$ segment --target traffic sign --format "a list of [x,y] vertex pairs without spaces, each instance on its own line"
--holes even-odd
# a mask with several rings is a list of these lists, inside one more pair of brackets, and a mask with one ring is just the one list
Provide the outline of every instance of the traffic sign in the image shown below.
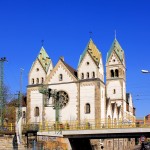
[[145,136],[141,136],[140,139],[141,142],[144,142],[146,138]]

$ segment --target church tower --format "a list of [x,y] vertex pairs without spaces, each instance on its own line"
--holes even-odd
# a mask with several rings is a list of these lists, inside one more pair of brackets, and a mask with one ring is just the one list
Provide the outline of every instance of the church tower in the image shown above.
[[101,118],[105,118],[105,91],[104,76],[104,72],[102,59],[102,55],[100,51],[99,51],[97,47],[94,43],[92,39],[90,39],[85,49],[80,57],[80,58],[78,66],[78,77],[80,85],[80,119],[82,120],[86,119],[91,120],[95,120],[95,123],[100,124],[100,121],[103,119]]
[[[106,63],[106,98],[108,102],[109,100],[111,104],[116,103],[119,111],[118,114],[118,119],[123,119],[125,118],[126,106],[126,72],[125,57],[124,52],[122,48],[116,38],[115,38],[110,49],[107,54]],[[108,115],[107,113],[107,117],[109,117]]]
[[80,59],[78,65],[78,75],[79,79],[97,78],[99,78],[103,83],[104,81],[104,71],[102,59],[102,55],[100,51],[98,49],[94,43],[92,39],[90,39],[83,53],[80,57]]
[[[42,85],[44,85],[48,75],[51,71],[53,69],[53,65],[51,60],[44,48],[43,46],[42,46],[39,53],[37,57],[33,63],[30,70],[28,77],[27,95],[27,102],[28,100],[27,107],[27,118],[28,122],[42,122],[43,118],[42,111],[43,113],[43,96],[40,92],[39,94],[39,87]],[[35,117],[30,117],[33,116]]]

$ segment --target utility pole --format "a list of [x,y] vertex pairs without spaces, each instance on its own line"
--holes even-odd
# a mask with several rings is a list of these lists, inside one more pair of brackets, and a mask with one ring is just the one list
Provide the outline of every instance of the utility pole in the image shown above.
[[21,67],[20,72],[20,90],[18,96],[18,109],[17,113],[16,128],[17,142],[19,144],[21,144],[22,138],[22,74],[23,70]]
[[3,84],[4,80],[4,63],[6,60],[7,62],[6,57],[2,57],[1,59],[0,57],[0,109],[1,113],[0,114],[1,115],[0,117],[1,121],[0,124],[2,127],[4,124],[4,113],[3,115],[4,111],[4,82]]
[[22,115],[22,74],[24,69],[21,68],[20,71],[20,88],[19,97],[18,98],[19,102],[18,105],[19,103],[18,108],[18,117],[17,115],[18,119],[17,117],[18,120],[16,121],[20,121],[19,120]]

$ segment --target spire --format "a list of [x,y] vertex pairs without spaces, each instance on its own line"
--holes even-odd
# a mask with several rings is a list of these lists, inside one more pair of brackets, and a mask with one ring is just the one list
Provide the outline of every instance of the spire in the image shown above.
[[96,46],[91,38],[90,39],[83,53],[80,57],[80,59],[78,65],[78,67],[84,57],[87,51],[88,52],[89,52],[92,57],[96,63],[98,65],[100,61],[101,54],[97,47]]
[[115,38],[110,49],[107,54],[106,62],[107,62],[112,52],[115,51],[121,61],[123,61],[124,57],[124,52],[122,48],[116,38],[116,36],[115,34]]
[[38,58],[43,67],[46,72],[47,72],[51,61],[50,60],[50,59],[43,46],[42,46],[39,53]]

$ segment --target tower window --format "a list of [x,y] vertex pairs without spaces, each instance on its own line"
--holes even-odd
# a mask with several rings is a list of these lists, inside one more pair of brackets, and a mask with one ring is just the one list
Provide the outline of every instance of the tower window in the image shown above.
[[85,108],[85,113],[88,114],[90,113],[90,104],[88,103],[86,103]]
[[34,113],[35,117],[37,117],[39,116],[39,107],[35,107],[35,115]]
[[111,76],[112,77],[114,77],[114,70],[110,70]]
[[115,77],[119,77],[119,72],[117,68],[115,71]]
[[63,79],[63,75],[61,74],[59,74],[59,81],[62,81]]
[[39,84],[39,78],[36,79],[36,84]]
[[116,89],[113,89],[113,94],[116,94]]
[[36,68],[36,71],[39,71],[39,68]]
[[89,65],[89,62],[85,63],[88,65]]
[[87,72],[87,80],[89,77],[89,72]]
[[23,113],[22,117],[25,118],[26,118],[26,112],[24,110]]
[[84,73],[81,73],[81,79],[84,79]]
[[95,72],[92,72],[92,78],[95,78]]
[[42,76],[41,81],[42,84],[44,82],[44,78]]
[[32,77],[32,84],[34,84],[34,79]]

